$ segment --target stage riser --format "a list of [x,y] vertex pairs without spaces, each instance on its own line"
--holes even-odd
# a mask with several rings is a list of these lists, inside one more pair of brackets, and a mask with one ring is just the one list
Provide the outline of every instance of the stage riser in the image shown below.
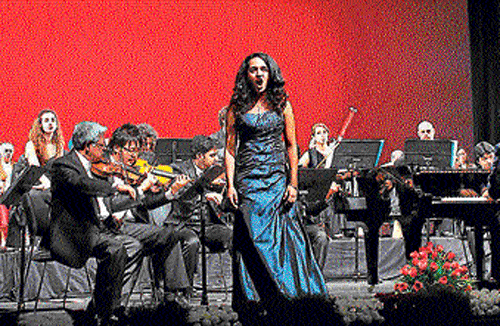
[[[352,278],[355,274],[355,266],[356,246],[354,238],[353,239],[335,240],[330,241],[327,260],[323,271],[326,281],[341,278]],[[379,277],[383,279],[390,279],[399,275],[399,270],[406,262],[404,258],[404,243],[401,239],[381,238],[379,249]],[[17,288],[19,284],[19,253],[2,253],[0,257],[0,300],[17,300]],[[47,264],[46,276],[41,294],[41,298],[62,298],[68,269],[66,266],[52,262]],[[223,290],[223,283],[221,277],[219,256],[210,253],[207,258],[207,276],[209,289]],[[43,267],[42,263],[32,262],[26,284],[25,295],[26,301],[35,298]],[[83,295],[90,292],[88,286],[84,269],[77,270],[73,269],[69,289],[69,296]],[[454,251],[462,265],[467,262],[461,240],[450,238],[436,238],[431,240],[435,243],[443,245],[446,251]],[[231,270],[231,259],[229,253],[223,253],[222,257],[224,276],[228,287],[232,285]],[[366,265],[364,245],[364,241],[360,238],[358,255],[359,271],[362,275],[366,273]],[[87,265],[92,281],[95,275],[96,265],[95,259],[90,259]],[[142,280],[136,288],[138,291],[140,286],[149,287],[148,276],[147,272],[142,274]],[[200,278],[197,273],[194,284],[200,286]],[[472,261],[468,247],[466,247],[468,262]],[[486,259],[486,273],[489,269],[489,259]],[[486,253],[490,252],[487,242],[485,246]]]

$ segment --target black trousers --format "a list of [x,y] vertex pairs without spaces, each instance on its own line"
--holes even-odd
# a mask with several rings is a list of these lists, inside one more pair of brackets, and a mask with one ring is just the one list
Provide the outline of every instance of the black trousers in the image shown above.
[[92,249],[92,254],[97,260],[97,267],[95,287],[93,295],[93,301],[95,312],[100,316],[104,316],[108,315],[121,306],[123,300],[128,294],[121,295],[123,288],[131,288],[130,283],[134,276],[139,273],[142,259],[142,246],[140,242],[134,238],[124,234],[117,234],[107,230],[103,230],[96,234],[93,240],[94,246]]
[[183,235],[173,231],[173,227],[161,227],[151,224],[125,222],[121,228],[123,233],[133,237],[140,241],[143,247],[142,253],[143,257],[148,256],[152,257],[153,266],[155,274],[155,281],[158,286],[163,286],[166,291],[173,291],[188,288],[190,285],[187,274],[184,260],[180,249],[174,250],[179,243],[184,239]]

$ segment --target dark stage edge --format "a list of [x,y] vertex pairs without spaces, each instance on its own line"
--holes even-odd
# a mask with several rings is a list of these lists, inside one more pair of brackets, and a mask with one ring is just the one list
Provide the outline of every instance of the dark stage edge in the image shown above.
[[[402,239],[382,238],[379,249],[379,274],[381,282],[374,286],[369,286],[363,277],[366,270],[363,240],[359,241],[358,254],[358,267],[361,277],[355,279],[356,253],[355,239],[337,239],[330,242],[328,256],[324,272],[329,294],[334,297],[367,298],[373,297],[377,293],[393,292],[395,278],[399,275],[399,269],[406,263],[403,255],[404,249]],[[30,277],[27,285],[25,309],[20,316],[18,325],[72,325],[72,320],[68,313],[63,309],[62,296],[59,292],[67,268],[56,263],[51,263],[50,274],[46,276],[42,293],[43,298],[39,303],[39,312],[33,313],[32,291],[38,286],[40,266],[31,266]],[[211,255],[208,260],[208,276],[210,291],[208,297],[210,305],[218,306],[231,304],[231,293],[226,293],[222,284],[222,279],[219,256]],[[70,286],[71,290],[66,305],[66,309],[73,310],[80,310],[85,308],[90,298],[83,272],[74,270],[75,278],[75,283]],[[451,250],[455,252],[461,263],[471,262],[469,249],[467,243],[455,238],[431,238],[432,242],[442,244],[447,251]],[[9,289],[6,279],[11,275],[14,279],[14,284],[10,291],[15,288],[17,280],[11,274],[15,274],[12,267],[16,259],[15,254],[8,257],[0,257],[1,266],[0,275],[0,289]],[[148,282],[144,280],[143,296],[137,292],[131,297],[130,307],[146,305],[151,301],[151,291],[147,286]],[[0,317],[17,311],[17,302],[13,300],[11,295],[2,292],[4,297],[0,301]],[[225,280],[231,285],[231,272],[229,255],[224,255],[222,261]],[[197,291],[191,300],[192,306],[200,305],[201,292]],[[91,271],[95,273],[95,268],[90,263]],[[487,260],[486,269],[488,270],[489,261]]]

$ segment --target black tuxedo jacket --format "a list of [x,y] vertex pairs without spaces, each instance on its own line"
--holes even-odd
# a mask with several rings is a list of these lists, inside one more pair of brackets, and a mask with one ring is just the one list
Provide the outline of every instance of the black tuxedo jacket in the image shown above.
[[95,245],[98,235],[104,228],[99,217],[99,209],[97,197],[109,197],[116,193],[109,181],[97,178],[90,178],[84,168],[74,149],[68,154],[54,161],[51,172],[52,178],[52,209],[49,241],[50,249],[56,260],[66,265],[77,268],[83,267],[90,256]]

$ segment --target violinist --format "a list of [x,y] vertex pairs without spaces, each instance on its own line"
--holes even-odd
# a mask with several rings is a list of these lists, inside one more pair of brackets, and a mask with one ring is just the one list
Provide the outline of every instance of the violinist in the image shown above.
[[158,138],[158,134],[156,130],[150,125],[146,123],[142,123],[137,126],[139,129],[139,138],[140,136],[141,149],[139,154],[139,158],[145,160],[151,165],[155,163],[156,158],[155,151],[156,143]]
[[110,207],[106,201],[120,193],[136,197],[136,190],[128,185],[111,183],[109,179],[97,177],[90,172],[92,163],[102,160],[105,147],[104,136],[107,128],[97,123],[84,121],[76,125],[72,137],[73,148],[69,153],[54,161],[51,168],[52,184],[52,208],[50,228],[48,235],[49,247],[53,257],[59,262],[74,268],[82,268],[90,256],[97,258],[97,271],[93,297],[87,308],[88,317],[97,319],[98,324],[118,324],[124,302],[121,291],[129,282],[136,271],[140,271],[142,247],[140,242],[118,230],[108,228],[103,222],[110,216]]
[[[165,291],[165,298],[174,296],[177,303],[187,307],[189,303],[184,296],[189,290],[190,284],[188,280],[183,260],[192,258],[188,256],[183,257],[180,250],[181,244],[186,241],[186,235],[182,232],[173,231],[173,227],[164,227],[152,224],[150,211],[167,204],[174,199],[176,194],[189,180],[186,176],[180,176],[174,180],[167,190],[158,185],[157,178],[149,174],[143,182],[153,181],[155,184],[150,190],[143,193],[138,192],[139,203],[136,207],[116,212],[113,215],[119,227],[122,232],[135,238],[143,244],[143,256],[152,255],[156,282],[160,285],[158,291]],[[125,171],[125,175],[130,175],[130,171],[135,169],[135,165],[141,150],[140,134],[138,126],[128,123],[115,130],[110,138],[108,155],[111,162],[118,166],[122,166]],[[114,183],[120,184],[125,183],[133,178],[124,177],[114,175]],[[167,261],[176,261],[172,266],[167,266]],[[172,250],[179,242],[179,250]]]
[[[186,263],[189,277],[191,284],[197,267],[197,253],[200,246],[200,237],[201,225],[200,221],[201,215],[202,203],[200,195],[190,200],[180,200],[173,202],[171,211],[167,223],[177,224],[185,226],[181,229],[189,235],[189,239],[183,245],[183,251],[187,251],[192,253],[195,259]],[[209,168],[216,164],[218,157],[218,153],[217,142],[213,139],[206,136],[199,135],[192,138],[191,146],[191,159],[172,165],[174,172],[186,175],[190,178],[194,180],[198,178]],[[208,216],[205,235],[206,245],[211,251],[219,252],[232,247],[232,228],[228,221],[221,220],[215,210],[220,207],[223,198],[222,194],[206,189],[204,195],[209,203]]]

